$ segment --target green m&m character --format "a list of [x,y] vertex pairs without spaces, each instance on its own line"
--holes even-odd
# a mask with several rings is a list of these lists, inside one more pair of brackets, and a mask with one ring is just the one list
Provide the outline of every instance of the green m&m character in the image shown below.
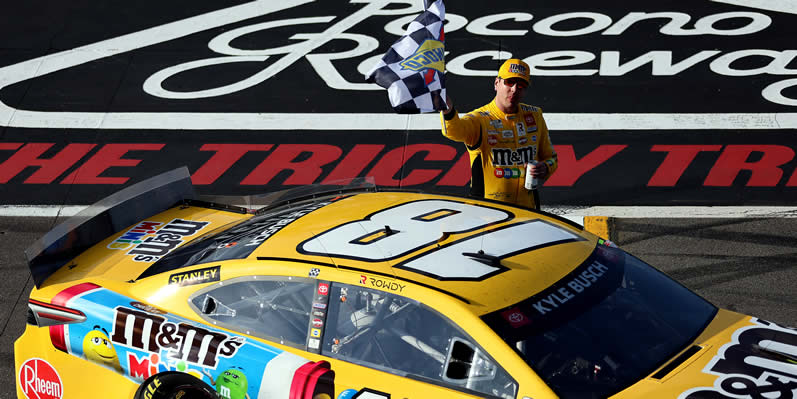
[[248,381],[246,376],[240,367],[235,367],[226,370],[214,379],[207,371],[203,370],[203,373],[210,378],[211,385],[213,385],[220,397],[226,399],[250,399],[250,398],[247,392],[248,388]]

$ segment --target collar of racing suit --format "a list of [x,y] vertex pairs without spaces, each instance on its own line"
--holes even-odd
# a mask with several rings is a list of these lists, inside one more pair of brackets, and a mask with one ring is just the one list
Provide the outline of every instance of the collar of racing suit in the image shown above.
[[497,105],[494,98],[487,106],[490,113],[500,119],[507,120],[511,116],[517,116],[520,112],[520,105],[518,104],[518,113],[504,113]]

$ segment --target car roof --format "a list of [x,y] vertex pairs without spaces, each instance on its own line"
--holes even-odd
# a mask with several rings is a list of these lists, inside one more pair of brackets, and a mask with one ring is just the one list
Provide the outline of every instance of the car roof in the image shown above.
[[481,314],[516,303],[544,289],[565,276],[588,258],[595,248],[597,237],[584,231],[581,226],[555,216],[502,203],[470,198],[398,191],[354,194],[319,199],[292,207],[289,212],[281,211],[285,222],[258,245],[249,257],[253,259],[298,260],[306,276],[307,264],[333,265],[340,269],[369,273],[398,279],[442,291],[478,308],[474,313]]
[[[247,214],[199,203],[184,203],[132,225],[105,239],[75,258],[51,276],[45,285],[56,291],[77,280],[87,280],[109,288],[122,290],[143,300],[164,295],[163,283],[170,284],[172,276],[188,276],[200,269],[221,266],[221,279],[255,273],[306,277],[312,268],[329,267],[341,271],[401,281],[428,288],[462,302],[477,316],[513,305],[545,289],[566,276],[587,259],[595,249],[597,237],[583,230],[582,226],[561,217],[500,202],[471,197],[380,189],[360,191],[340,191],[335,194],[298,198]],[[148,256],[135,254],[163,251],[168,242],[172,247],[166,256]],[[140,234],[136,245],[127,238]],[[146,233],[135,233],[143,227],[154,229]]]

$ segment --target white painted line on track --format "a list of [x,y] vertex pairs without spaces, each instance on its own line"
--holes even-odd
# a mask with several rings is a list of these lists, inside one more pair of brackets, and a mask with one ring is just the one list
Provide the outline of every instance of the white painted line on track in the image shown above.
[[[440,123],[438,114],[408,115],[382,113],[314,114],[259,113],[117,113],[43,112],[16,110],[13,119],[7,122],[9,127],[79,129],[91,128],[104,129],[131,129],[172,130],[178,134],[182,131],[209,130],[244,130],[275,131],[318,130],[346,134],[353,130],[440,130]],[[546,120],[550,130],[592,131],[607,130],[766,130],[797,129],[797,113],[771,113],[749,114],[725,113],[633,113],[545,113]]]
[[797,1],[791,0],[710,0],[714,2],[764,10],[780,12],[793,14],[797,14]]
[[82,210],[86,208],[86,206],[77,206],[73,205],[61,206],[38,206],[16,205],[2,205],[0,208],[0,217],[52,217],[59,216],[68,217],[73,216]]
[[[600,206],[586,207],[564,206],[543,206],[541,210],[567,218],[581,224],[584,216],[601,216],[621,218],[734,218],[755,217],[760,218],[771,217],[775,218],[792,217],[797,217],[797,207],[777,206],[620,206]],[[56,206],[0,205],[0,217],[54,217],[58,215],[65,217],[73,216],[82,210],[87,206],[76,205]]]

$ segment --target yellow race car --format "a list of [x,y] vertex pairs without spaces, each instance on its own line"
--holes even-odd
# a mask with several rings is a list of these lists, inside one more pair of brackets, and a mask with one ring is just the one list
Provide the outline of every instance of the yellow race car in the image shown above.
[[36,288],[30,293],[27,329],[14,345],[18,398],[196,398],[267,399],[508,398],[518,399],[591,398],[797,398],[797,330],[718,308],[645,263],[569,221],[556,216],[483,199],[379,189],[359,181],[346,186],[307,187],[262,197],[198,199],[185,167],[131,186],[105,199],[47,233],[26,252]]

